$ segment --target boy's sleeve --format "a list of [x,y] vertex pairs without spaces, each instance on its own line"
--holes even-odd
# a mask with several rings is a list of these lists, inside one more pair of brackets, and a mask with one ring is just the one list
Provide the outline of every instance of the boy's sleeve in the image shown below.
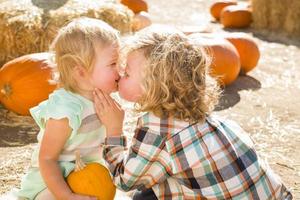
[[115,184],[120,188],[126,191],[138,188],[149,188],[158,183],[160,183],[166,180],[171,172],[171,165],[169,155],[165,149],[165,139],[161,137],[160,133],[155,132],[148,127],[140,127],[135,130],[135,135],[132,141],[132,144],[127,154],[126,147],[126,139],[124,136],[118,137],[110,137],[106,138],[104,149],[104,157],[108,164],[110,172],[112,173]]

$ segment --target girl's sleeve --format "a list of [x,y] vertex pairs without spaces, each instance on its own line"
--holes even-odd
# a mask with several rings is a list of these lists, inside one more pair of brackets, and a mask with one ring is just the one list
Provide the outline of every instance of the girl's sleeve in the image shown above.
[[42,130],[45,129],[46,123],[48,119],[54,119],[58,120],[60,119],[67,118],[69,122],[69,126],[72,128],[72,132],[71,137],[75,135],[81,123],[81,119],[82,107],[80,103],[75,100],[77,99],[73,99],[67,96],[64,96],[61,94],[53,92],[49,97],[49,99],[41,103],[37,106],[30,109],[30,112],[32,116],[37,124]]
[[165,140],[159,132],[154,131],[151,127],[140,126],[144,124],[139,124],[135,131],[135,136],[133,137],[132,144],[127,154],[126,147],[126,139],[124,136],[118,137],[110,137],[106,138],[104,149],[104,157],[108,164],[109,169],[113,177],[113,179],[116,185],[123,190],[127,191],[138,188],[149,188],[158,183],[165,181],[169,176],[171,172],[171,165],[169,155],[165,149]]

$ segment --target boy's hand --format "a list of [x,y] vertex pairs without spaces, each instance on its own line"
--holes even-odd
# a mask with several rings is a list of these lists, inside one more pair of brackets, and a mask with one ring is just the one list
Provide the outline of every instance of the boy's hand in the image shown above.
[[95,89],[94,96],[94,103],[96,112],[99,118],[103,124],[106,128],[107,134],[107,136],[120,136],[122,133],[122,129],[124,117],[124,111],[119,104],[108,95],[104,93],[98,89]]
[[68,200],[96,200],[99,198],[95,197],[94,197],[82,195],[72,193],[69,197]]

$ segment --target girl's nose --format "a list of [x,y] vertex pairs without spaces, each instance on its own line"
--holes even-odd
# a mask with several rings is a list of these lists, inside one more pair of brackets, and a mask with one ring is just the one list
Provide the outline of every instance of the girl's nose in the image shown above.
[[119,74],[120,73],[116,73],[116,78],[118,79],[115,79],[119,81],[121,77]]
[[119,81],[121,77],[120,72],[119,74],[119,70],[116,70],[115,73],[115,78],[117,79],[114,79]]

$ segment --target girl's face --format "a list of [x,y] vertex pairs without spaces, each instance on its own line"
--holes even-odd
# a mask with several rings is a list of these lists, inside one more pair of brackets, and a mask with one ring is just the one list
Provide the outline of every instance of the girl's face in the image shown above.
[[124,76],[122,76],[119,82],[119,93],[121,97],[128,101],[132,102],[136,102],[139,100],[143,93],[142,86],[142,70],[146,63],[146,59],[141,51],[134,51],[130,53],[129,53],[127,57],[127,61],[124,73]]
[[118,67],[117,65],[119,57],[119,53],[118,55],[119,50],[117,45],[111,45],[109,46],[96,48],[96,55],[92,73],[91,72],[90,78],[90,82],[92,86],[92,87],[97,88],[108,94],[117,91],[118,87],[118,81],[120,78],[118,71]]

